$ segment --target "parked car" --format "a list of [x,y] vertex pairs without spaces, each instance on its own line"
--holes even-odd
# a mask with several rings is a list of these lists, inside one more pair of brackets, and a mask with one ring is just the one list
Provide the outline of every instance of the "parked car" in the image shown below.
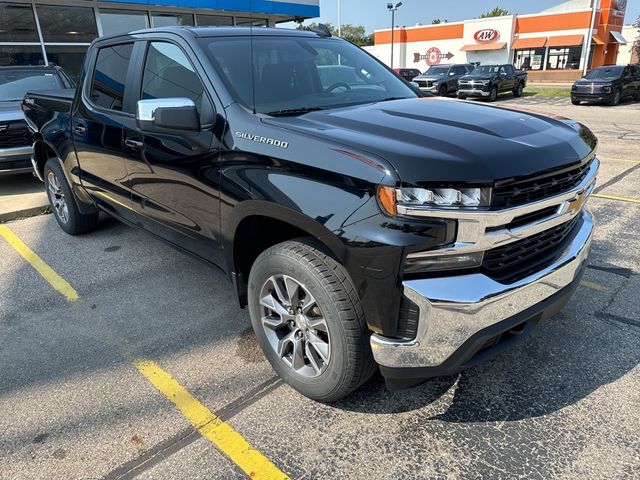
[[521,97],[526,86],[527,82],[527,73],[523,71],[515,70],[513,66],[509,64],[502,65],[483,65],[478,67],[470,74],[461,78],[459,82],[458,94],[458,98],[463,99],[469,97],[484,98],[491,102],[496,100],[499,93],[506,92],[512,92],[515,97]]
[[413,68],[394,68],[394,71],[398,74],[404,79],[409,82],[413,81],[414,78],[418,76],[422,73],[420,70]]
[[458,80],[465,75],[473,71],[474,66],[469,64],[458,64],[456,65],[438,65],[430,67],[423,75],[416,77],[413,81],[422,91],[435,94],[442,96],[446,96],[457,91],[458,87]]
[[12,66],[10,67],[0,67],[0,175],[32,172],[31,157],[33,139],[25,121],[21,106],[21,102],[27,90],[70,88],[74,84],[59,66]]
[[[56,222],[68,234],[83,234],[97,228],[101,210],[225,270],[242,307],[247,306],[257,340],[275,371],[300,393],[321,401],[334,401],[359,387],[379,367],[390,389],[413,386],[432,376],[452,374],[504,350],[564,305],[577,286],[586,267],[593,230],[592,216],[584,206],[594,187],[599,166],[594,134],[577,122],[482,105],[438,99],[426,102],[384,65],[347,41],[319,32],[260,28],[167,27],[96,39],[90,46],[77,91],[29,92],[24,99],[25,114],[37,129],[34,148],[35,171],[46,183]],[[342,85],[322,86],[319,69],[332,61],[357,66],[372,88],[347,89]]]
[[571,102],[575,105],[579,105],[582,101],[591,102],[606,103],[613,106],[617,105],[623,98],[630,97],[640,101],[640,65],[632,65],[622,66],[612,65],[594,68],[587,73],[582,79],[578,80],[573,84],[571,94]]

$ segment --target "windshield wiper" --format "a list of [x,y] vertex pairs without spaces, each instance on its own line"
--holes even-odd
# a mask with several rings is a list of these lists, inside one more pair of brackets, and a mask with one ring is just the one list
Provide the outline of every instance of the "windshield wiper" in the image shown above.
[[316,111],[325,110],[321,107],[305,107],[303,108],[284,109],[266,113],[267,115],[276,117],[283,116],[297,116]]

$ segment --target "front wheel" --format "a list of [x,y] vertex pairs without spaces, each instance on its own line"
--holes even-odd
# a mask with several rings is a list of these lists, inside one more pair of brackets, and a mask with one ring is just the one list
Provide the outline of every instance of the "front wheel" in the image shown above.
[[66,232],[72,235],[79,235],[93,230],[98,226],[99,216],[97,212],[89,214],[82,214],[77,205],[74,193],[67,181],[59,161],[57,158],[51,158],[46,161],[44,172],[44,179],[49,202],[56,220],[60,227]]
[[491,87],[489,96],[488,97],[488,101],[490,102],[495,102],[498,96],[498,90],[497,86],[493,86],[494,87]]
[[248,295],[251,320],[258,342],[274,370],[291,386],[304,395],[315,400],[326,402],[338,400],[355,390],[373,374],[375,365],[369,343],[369,334],[361,305],[352,282],[345,268],[324,252],[310,240],[301,239],[278,244],[268,249],[257,258],[250,272]]
[[573,98],[572,97],[571,102],[574,105],[580,105],[581,101]]
[[609,103],[610,106],[615,106],[619,104],[621,99],[621,91],[617,89],[614,93],[614,94]]
[[439,95],[445,97],[448,95],[448,89],[446,85],[442,85],[439,89]]

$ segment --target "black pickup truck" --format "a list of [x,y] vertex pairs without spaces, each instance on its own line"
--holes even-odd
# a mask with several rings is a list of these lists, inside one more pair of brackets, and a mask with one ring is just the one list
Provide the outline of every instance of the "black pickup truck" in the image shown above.
[[484,98],[491,102],[496,100],[499,93],[506,92],[512,92],[515,97],[521,97],[527,82],[527,72],[515,70],[513,66],[509,64],[503,65],[486,65],[480,66],[475,69],[469,74],[460,78],[458,85],[458,98],[463,99],[470,97]]
[[[456,372],[503,350],[561,307],[576,288],[588,258],[594,222],[585,204],[595,184],[599,163],[595,155],[597,141],[588,128],[573,121],[438,98],[422,98],[388,68],[356,46],[326,33],[267,29],[169,27],[98,39],[90,47],[77,91],[27,94],[24,101],[27,118],[37,128],[34,155],[37,175],[45,180],[56,221],[69,234],[80,234],[96,228],[101,210],[225,270],[233,284],[241,307],[248,306],[257,339],[273,368],[293,387],[311,398],[330,402],[356,389],[379,367],[390,388],[411,387],[430,377]],[[351,66],[358,77],[351,82],[323,83],[320,70],[328,65]]]

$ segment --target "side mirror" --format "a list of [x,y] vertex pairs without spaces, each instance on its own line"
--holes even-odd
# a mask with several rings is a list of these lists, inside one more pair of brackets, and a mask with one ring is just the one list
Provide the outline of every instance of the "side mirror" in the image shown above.
[[200,127],[200,122],[198,113],[195,104],[191,99],[185,98],[164,98],[160,99],[155,99],[141,100],[137,102],[136,115],[136,122],[139,129],[150,131],[148,130],[168,129],[190,131],[199,131]]

